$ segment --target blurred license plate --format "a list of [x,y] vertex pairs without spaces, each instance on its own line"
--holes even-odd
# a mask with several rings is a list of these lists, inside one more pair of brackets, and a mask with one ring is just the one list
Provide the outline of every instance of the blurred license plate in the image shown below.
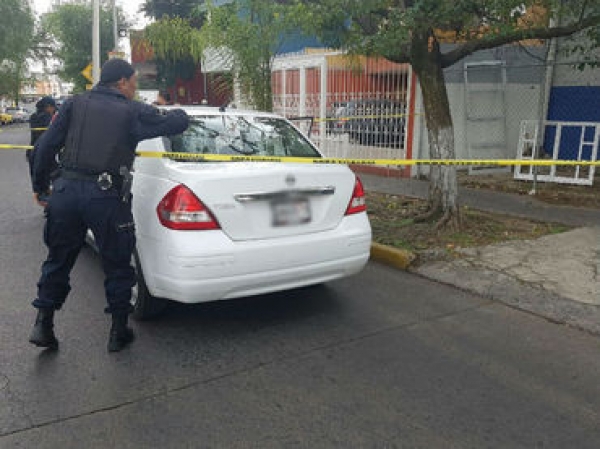
[[290,198],[271,202],[272,216],[272,222],[273,226],[287,226],[307,223],[311,221],[311,212],[309,202],[307,198]]

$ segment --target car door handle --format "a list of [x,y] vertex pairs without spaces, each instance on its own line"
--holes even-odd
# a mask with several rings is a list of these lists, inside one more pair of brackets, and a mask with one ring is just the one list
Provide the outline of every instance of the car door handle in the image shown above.
[[335,192],[335,186],[324,186],[322,187],[311,187],[295,189],[284,190],[273,192],[259,192],[235,194],[234,199],[241,203],[260,201],[267,201],[289,197],[306,196],[320,196],[333,195]]

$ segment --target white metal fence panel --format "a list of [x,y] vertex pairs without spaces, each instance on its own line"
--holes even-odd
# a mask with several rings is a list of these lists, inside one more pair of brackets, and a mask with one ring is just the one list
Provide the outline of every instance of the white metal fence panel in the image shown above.
[[[592,122],[577,122],[543,121],[543,134],[538,120],[526,120],[521,123],[521,129],[517,153],[517,159],[524,160],[585,161],[597,161],[600,138],[600,123]],[[595,167],[590,165],[586,166],[581,165],[565,166],[557,165],[543,166],[526,165],[515,167],[514,175],[515,179],[582,185],[593,185]]]
[[411,72],[407,65],[395,64],[380,58],[350,58],[339,52],[310,53],[282,56],[275,61],[273,75],[274,111],[290,118],[307,116],[314,117],[311,138],[327,157],[344,157],[356,159],[402,159],[406,157],[407,123],[409,93],[408,89]]

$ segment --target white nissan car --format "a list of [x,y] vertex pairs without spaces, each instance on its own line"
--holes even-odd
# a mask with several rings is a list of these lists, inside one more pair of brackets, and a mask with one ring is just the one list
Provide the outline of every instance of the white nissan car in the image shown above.
[[[264,162],[223,162],[147,157],[138,157],[134,164],[133,209],[136,226],[137,246],[134,259],[139,281],[133,295],[134,317],[141,319],[155,317],[164,307],[167,299],[185,303],[194,303],[243,297],[322,283],[355,274],[365,266],[369,257],[371,240],[371,228],[367,217],[363,187],[354,173],[345,165]],[[316,147],[288,120],[273,114],[202,107],[184,107],[191,119],[190,126],[183,134],[140,142],[139,151],[265,156],[322,157]]]

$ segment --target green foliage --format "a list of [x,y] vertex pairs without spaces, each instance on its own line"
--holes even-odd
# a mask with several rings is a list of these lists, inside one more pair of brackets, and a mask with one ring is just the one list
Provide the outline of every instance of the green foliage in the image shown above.
[[[247,101],[262,110],[272,111],[271,71],[273,58],[284,41],[285,37],[298,26],[297,12],[304,8],[297,5],[286,5],[270,0],[239,0],[220,6],[215,6],[210,3],[200,5],[188,18],[174,17],[165,17],[146,28],[146,36],[153,47],[158,60],[177,61],[190,57],[197,62],[201,62],[207,48],[216,49],[219,53],[219,57],[232,66]],[[210,16],[210,21],[206,21],[200,29],[194,28],[194,14]]]
[[29,49],[33,35],[34,27],[34,19],[28,3],[22,0],[1,0],[0,5],[0,61],[7,60],[15,61],[21,58],[21,61]]
[[[72,81],[75,85],[75,91],[83,91],[88,82],[80,72],[92,61],[92,28],[93,16],[92,5],[61,5],[55,11],[44,16],[42,26],[48,32],[55,38],[57,43],[55,55],[62,63],[62,68],[58,71],[62,79]],[[101,64],[108,58],[108,52],[114,48],[114,42],[112,20],[112,11],[101,9],[100,14],[100,46]]]
[[145,30],[145,36],[151,45],[157,58],[172,62],[193,56],[194,50],[201,52],[201,49],[196,50],[194,45],[198,43],[194,40],[195,31],[190,24],[189,19],[177,17],[170,18],[165,16],[162,19],[147,26]]
[[34,18],[28,3],[21,0],[1,0],[0,6],[0,95],[7,95],[18,103],[21,84],[25,71],[27,67],[25,61],[32,44],[34,32]]
[[26,67],[24,64],[8,60],[4,60],[0,67],[0,95],[8,97],[17,104],[19,103],[19,94]]
[[271,70],[274,57],[288,36],[298,28],[298,13],[302,9],[296,5],[268,0],[244,0],[217,7],[208,4],[208,11],[211,19],[200,31],[201,39],[205,45],[215,48],[227,48],[230,52],[231,63],[238,77],[242,90],[247,96],[249,102],[259,109],[268,111],[272,110]]
[[173,18],[175,17],[184,18],[188,18],[192,17],[194,11],[199,6],[197,5],[205,3],[203,0],[178,0],[177,2],[161,0],[146,0],[144,4],[142,5],[141,10],[146,16],[158,20],[166,16]]
[[[428,0],[401,1],[390,0],[297,0],[305,9],[302,15],[304,29],[317,34],[329,45],[363,54],[377,54],[399,62],[409,62],[415,56],[414,52],[428,51],[428,48],[414,48],[415,37],[426,35],[436,39],[445,31],[465,51],[452,53],[452,57],[442,58],[444,66],[450,65],[479,49],[490,48],[530,38],[547,39],[554,36],[567,36],[584,29],[593,45],[600,45],[600,3],[586,0]],[[548,29],[549,17],[560,18],[562,30],[556,29],[554,33]],[[332,35],[331,29],[341,31]]]
[[178,17],[170,17],[164,16],[162,19],[147,26],[145,30],[145,37],[149,42],[154,50],[158,82],[160,89],[175,84],[177,78],[186,79],[193,79],[198,60],[191,55],[202,52],[194,47],[199,44],[196,31],[191,25],[190,19]]

